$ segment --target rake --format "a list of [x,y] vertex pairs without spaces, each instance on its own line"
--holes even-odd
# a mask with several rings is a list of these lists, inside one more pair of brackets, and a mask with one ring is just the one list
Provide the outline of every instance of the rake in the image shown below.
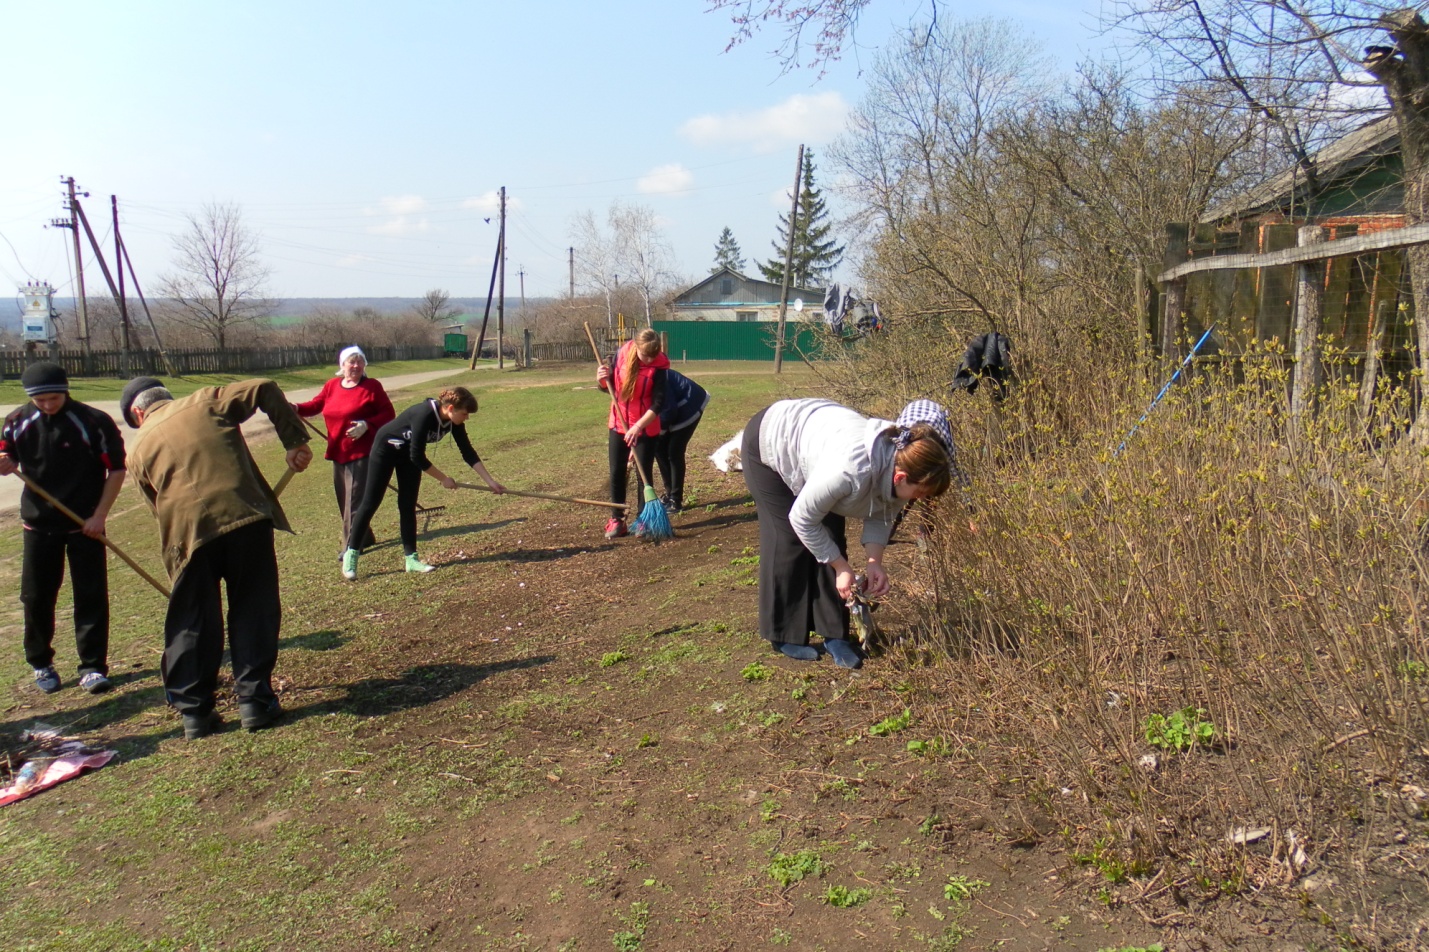
[[[15,473],[28,488],[77,524],[83,526],[86,521],[29,477],[17,470]],[[99,540],[112,551],[132,569],[166,598],[170,597],[171,591],[160,583],[106,536],[102,535]]]

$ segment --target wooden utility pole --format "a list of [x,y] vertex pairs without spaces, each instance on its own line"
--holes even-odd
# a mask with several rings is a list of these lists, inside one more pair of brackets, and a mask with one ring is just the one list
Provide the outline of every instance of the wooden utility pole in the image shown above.
[[71,176],[64,179],[68,192],[68,203],[72,218],[70,227],[72,231],[76,266],[78,335],[83,353],[87,372],[91,350],[88,324],[82,253],[80,242],[75,179]]
[[488,295],[484,311],[483,319],[476,344],[475,343],[469,365],[470,369],[474,369],[483,348],[485,335],[488,325],[498,269],[503,254],[502,241],[503,236],[499,236],[497,249],[493,261],[492,273],[488,289]]
[[120,312],[124,361],[122,370],[126,377],[132,375],[132,369],[130,365],[131,332],[125,292],[122,253],[122,248],[119,238],[119,225],[117,205],[117,196],[111,194],[112,223],[115,245],[116,266],[118,282],[118,300]]
[[574,274],[574,246],[568,248],[568,262],[569,284],[569,297],[573,299],[575,283]]
[[506,225],[506,190],[503,185],[500,189],[500,230],[499,245],[500,249],[499,260],[499,287],[497,303],[498,328],[497,333],[498,369],[504,369],[504,302],[506,251],[505,241]]
[[798,151],[791,212],[789,222],[789,232],[782,278],[775,352],[775,374],[782,374],[782,368],[788,295],[792,274],[792,256],[795,237],[804,151],[804,145],[800,144]]
[[144,310],[147,322],[153,335],[155,343],[165,367],[167,373],[171,376],[178,376],[168,356],[143,294],[132,264],[132,260],[127,251],[119,231],[117,217],[115,223],[115,238],[120,250],[121,260],[115,264],[121,272],[127,266],[134,288]]
[[[106,282],[123,316],[124,310],[121,291],[111,275],[102,251],[80,203],[77,198],[72,205],[76,219],[83,229],[93,250]],[[124,372],[128,374],[129,353],[128,324],[123,327],[123,352]]]

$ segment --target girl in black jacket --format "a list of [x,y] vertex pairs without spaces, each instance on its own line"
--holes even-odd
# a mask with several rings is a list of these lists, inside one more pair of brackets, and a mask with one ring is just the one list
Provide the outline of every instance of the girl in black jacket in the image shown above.
[[432,572],[433,566],[422,562],[416,554],[416,508],[421,477],[424,472],[449,489],[456,489],[456,480],[442,472],[426,456],[426,447],[450,433],[467,465],[497,494],[504,493],[504,486],[491,477],[471,443],[465,429],[465,420],[478,409],[475,396],[463,386],[446,389],[435,399],[428,399],[407,409],[378,431],[371,451],[367,484],[362,501],[353,519],[342,566],[343,578],[355,581],[360,542],[368,531],[372,517],[383,500],[390,478],[396,476],[400,536],[404,551],[406,572]]

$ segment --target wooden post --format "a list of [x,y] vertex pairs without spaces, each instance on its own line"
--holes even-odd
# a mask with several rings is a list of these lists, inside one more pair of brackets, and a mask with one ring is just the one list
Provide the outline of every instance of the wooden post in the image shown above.
[[1381,299],[1377,304],[1367,343],[1365,362],[1359,397],[1361,417],[1368,426],[1373,410],[1373,404],[1387,322],[1387,311],[1394,303],[1390,300]]
[[[1160,350],[1163,357],[1170,359],[1180,359],[1178,339],[1183,335],[1182,319],[1185,311],[1186,283],[1185,276],[1167,282],[1163,294],[1163,314],[1160,331]],[[1184,223],[1169,223],[1165,226],[1166,246],[1163,262],[1168,270],[1185,262],[1189,255],[1190,226]]]
[[[1324,259],[1299,263],[1295,266],[1296,282],[1295,311],[1295,359],[1291,400],[1291,429],[1293,437],[1301,435],[1306,417],[1314,413],[1316,394],[1323,381],[1323,371],[1320,360],[1319,338],[1322,324],[1324,288]],[[1297,246],[1302,247],[1323,243],[1327,232],[1322,226],[1308,225],[1299,228]]]
[[1186,277],[1180,277],[1167,282],[1164,293],[1164,309],[1162,325],[1161,350],[1163,357],[1179,361],[1183,329],[1182,324],[1185,309]]

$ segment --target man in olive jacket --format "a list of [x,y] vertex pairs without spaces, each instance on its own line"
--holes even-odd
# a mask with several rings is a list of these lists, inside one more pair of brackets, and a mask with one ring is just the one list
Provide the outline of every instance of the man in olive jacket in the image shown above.
[[166,620],[163,677],[168,700],[181,714],[187,740],[211,735],[222,724],[213,706],[225,638],[219,582],[227,586],[228,640],[242,726],[253,731],[272,723],[282,712],[270,681],[277,657],[281,612],[273,530],[292,531],[280,505],[249,452],[239,426],[261,410],[270,418],[287,452],[287,465],[300,473],[312,459],[306,428],[275,382],[258,378],[201,390],[178,400],[154,377],[140,377],[126,385],[119,405],[125,421],[140,431],[129,450],[129,470],[158,519],[164,561],[173,587]]

